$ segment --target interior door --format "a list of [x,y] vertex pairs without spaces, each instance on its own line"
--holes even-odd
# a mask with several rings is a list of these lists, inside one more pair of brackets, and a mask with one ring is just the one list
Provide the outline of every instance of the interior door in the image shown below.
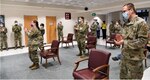
[[[31,27],[30,26],[30,25],[33,20],[37,20],[38,19],[37,16],[35,16],[25,15],[24,18],[24,28],[27,28],[29,31]],[[25,36],[25,43],[26,47],[28,43],[28,38],[26,34]]]
[[54,16],[46,16],[46,27],[47,41],[48,45],[50,43],[54,40],[56,40],[56,17]]

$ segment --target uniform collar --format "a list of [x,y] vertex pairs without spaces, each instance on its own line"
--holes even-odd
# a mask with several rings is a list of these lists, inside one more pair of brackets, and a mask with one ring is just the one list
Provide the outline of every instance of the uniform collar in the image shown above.
[[137,21],[138,17],[137,14],[135,17],[131,19],[132,20],[125,25],[129,26],[132,25]]

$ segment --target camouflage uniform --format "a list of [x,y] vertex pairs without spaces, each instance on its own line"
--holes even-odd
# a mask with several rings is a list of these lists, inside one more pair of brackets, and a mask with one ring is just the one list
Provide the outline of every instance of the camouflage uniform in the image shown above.
[[44,49],[44,39],[45,29],[43,28],[40,29],[41,33],[41,37],[40,40],[41,38],[41,43],[39,47],[41,51],[42,50]]
[[75,24],[74,26],[75,39],[77,40],[78,35],[76,34],[78,33],[76,29],[75,28],[77,28],[77,25],[79,24]]
[[29,57],[31,61],[35,64],[38,64],[39,63],[39,59],[37,53],[37,49],[38,49],[41,42],[41,37],[42,39],[41,33],[38,29],[34,28],[30,30],[30,31],[26,33],[28,37],[29,41],[28,39],[29,54]]
[[134,17],[130,22],[124,24],[123,35],[122,33],[124,40],[124,42],[122,50],[122,56],[120,69],[121,67],[120,72],[120,79],[141,79],[143,74],[143,64],[142,62],[145,57],[143,53],[144,47],[146,44],[148,37],[148,27],[146,23],[143,19],[138,17],[138,16]]
[[79,52],[80,57],[81,55],[85,55],[85,46],[86,36],[86,32],[87,26],[86,25],[82,23],[81,25],[81,23],[77,25],[77,30],[78,34],[77,32],[78,37],[77,35],[77,40],[79,51]]
[[114,27],[114,33],[116,34],[120,34],[121,32],[121,25],[119,24],[115,24]]
[[3,50],[3,44],[4,44],[6,49],[8,49],[7,41],[7,37],[6,32],[7,34],[7,28],[5,27],[0,27],[0,39],[1,51]]
[[87,26],[86,31],[86,36],[88,34],[89,30],[89,25],[88,24],[84,24]]
[[60,41],[63,37],[63,25],[58,25],[57,29],[58,31],[58,40]]
[[114,23],[110,24],[109,29],[110,35],[115,32],[114,29],[114,24],[112,24]]
[[98,25],[97,23],[93,23],[91,26],[91,28],[90,28],[93,35],[96,36],[96,33]]
[[21,30],[22,30],[21,26],[17,25],[14,25],[12,28],[12,30],[14,33],[15,44],[15,48],[19,47],[18,46],[18,40],[19,42],[20,47],[22,47],[22,37]]

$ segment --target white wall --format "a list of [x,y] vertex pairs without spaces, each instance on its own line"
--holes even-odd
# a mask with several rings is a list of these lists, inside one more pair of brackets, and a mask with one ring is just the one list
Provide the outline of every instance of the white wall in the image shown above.
[[[46,16],[56,16],[57,22],[62,21],[62,22],[64,26],[64,31],[63,29],[64,35],[65,36],[67,36],[68,33],[74,33],[73,26],[74,26],[78,16],[82,16],[85,17],[85,21],[89,22],[90,24],[93,17],[92,18],[91,14],[87,13],[81,13],[83,14],[76,13],[72,11],[63,10],[57,9],[59,10],[55,9],[45,8],[33,7],[21,6],[9,5],[1,4],[0,11],[1,9],[0,13],[1,11],[0,15],[5,15],[5,26],[6,26],[8,30],[7,37],[8,35],[8,40],[7,40],[9,48],[10,47],[14,47],[14,39],[12,29],[12,25],[13,25],[15,20],[16,20],[23,25],[22,28],[22,29],[24,29],[24,15],[34,15],[38,17],[38,22],[40,23],[38,24],[43,23],[46,25]],[[70,20],[65,20],[65,12],[71,12],[71,15],[72,19]],[[23,45],[25,45],[25,41],[24,36],[25,36],[24,31],[25,30],[23,30],[22,31],[22,35],[23,35],[22,39]],[[45,44],[47,42],[46,35],[44,36],[44,40]]]

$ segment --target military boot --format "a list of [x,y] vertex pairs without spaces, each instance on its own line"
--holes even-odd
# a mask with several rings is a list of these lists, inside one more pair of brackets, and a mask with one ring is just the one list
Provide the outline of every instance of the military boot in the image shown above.
[[80,53],[75,56],[81,56],[83,54],[81,53]]
[[37,63],[30,69],[33,70],[38,69],[39,68],[39,64]]
[[30,66],[28,67],[31,68],[35,65],[34,63]]
[[83,54],[79,57],[82,58],[87,57],[85,56],[87,55]]
[[82,52],[80,51],[78,52],[80,53],[75,56],[81,56],[82,54]]

